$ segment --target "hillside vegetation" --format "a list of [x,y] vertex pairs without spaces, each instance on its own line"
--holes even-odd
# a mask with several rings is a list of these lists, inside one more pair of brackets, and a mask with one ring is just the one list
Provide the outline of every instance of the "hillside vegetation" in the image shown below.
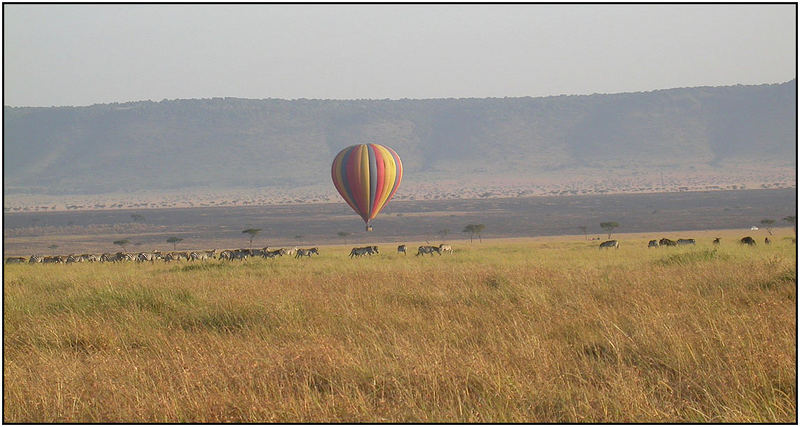
[[564,177],[578,172],[617,178],[651,173],[654,167],[666,174],[707,167],[713,173],[736,173],[743,164],[756,164],[760,170],[796,165],[796,79],[782,84],[752,86],[702,87],[607,95],[472,99],[386,100],[258,100],[223,98],[95,105],[87,107],[4,108],[4,190],[10,194],[94,194],[124,191],[209,188],[295,187],[329,181],[330,160],[340,149],[356,143],[379,142],[392,147],[403,157],[408,183],[445,178],[454,182],[505,177],[523,178],[551,173]]
[[13,423],[102,422],[563,422],[796,423],[796,249],[784,233],[771,246],[741,247],[725,234],[722,245],[645,250],[647,239],[624,240],[620,249],[598,250],[596,244],[578,239],[554,238],[542,241],[499,241],[455,245],[454,255],[423,257],[397,255],[387,246],[380,255],[347,260],[348,247],[323,247],[319,258],[252,260],[236,263],[9,265],[4,267],[4,421]]

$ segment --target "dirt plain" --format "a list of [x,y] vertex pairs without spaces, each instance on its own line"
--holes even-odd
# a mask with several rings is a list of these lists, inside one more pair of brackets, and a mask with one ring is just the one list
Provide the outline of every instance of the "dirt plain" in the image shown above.
[[174,246],[165,240],[173,236],[184,239],[176,245],[177,250],[249,247],[248,236],[241,232],[248,228],[261,228],[252,243],[254,247],[308,246],[334,244],[402,243],[408,241],[452,241],[469,239],[469,235],[462,231],[467,224],[485,224],[481,238],[509,238],[583,234],[581,227],[586,226],[588,239],[608,237],[599,226],[600,222],[614,221],[620,224],[617,233],[654,233],[661,237],[688,237],[674,234],[682,230],[739,229],[762,240],[769,233],[765,230],[750,232],[750,226],[760,226],[761,219],[774,219],[774,227],[789,226],[782,218],[796,214],[797,198],[796,189],[770,189],[692,192],[501,198],[458,200],[394,201],[373,221],[374,231],[367,233],[360,218],[344,203],[332,203],[231,207],[206,207],[159,209],[132,209],[15,213],[4,213],[4,255],[59,254],[94,252],[113,252],[121,249],[114,241],[128,239],[127,251],[172,250]]

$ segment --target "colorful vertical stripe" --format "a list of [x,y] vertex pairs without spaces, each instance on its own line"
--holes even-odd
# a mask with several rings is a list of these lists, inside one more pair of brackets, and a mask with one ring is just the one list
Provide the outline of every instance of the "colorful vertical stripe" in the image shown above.
[[348,147],[339,152],[333,160],[331,174],[333,182],[337,190],[346,202],[366,223],[375,218],[396,192],[402,178],[402,164],[398,155],[390,148],[377,144],[361,144]]

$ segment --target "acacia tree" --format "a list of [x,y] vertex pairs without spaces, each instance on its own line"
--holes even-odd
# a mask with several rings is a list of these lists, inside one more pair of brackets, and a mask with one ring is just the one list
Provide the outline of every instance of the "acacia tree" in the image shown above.
[[250,249],[252,249],[252,242],[254,238],[261,230],[261,229],[254,228],[250,228],[242,231],[243,234],[249,234]]
[[619,227],[619,223],[611,221],[609,222],[602,222],[600,225],[601,228],[607,231],[609,240],[611,238],[612,232],[615,228]]
[[485,224],[469,224],[461,231],[465,233],[470,233],[470,242],[472,242],[475,235],[479,236],[479,241],[483,242],[482,241],[481,234],[485,228]]
[[772,231],[772,227],[775,222],[775,220],[771,219],[762,219],[760,222],[767,230],[770,235],[773,235]]
[[126,239],[122,239],[120,240],[114,241],[113,244],[121,246],[123,249],[123,251],[127,251],[126,250],[125,246],[129,244],[130,244],[130,240]]
[[173,244],[173,250],[176,250],[176,244],[184,239],[176,237],[173,236],[173,237],[168,238],[166,241]]

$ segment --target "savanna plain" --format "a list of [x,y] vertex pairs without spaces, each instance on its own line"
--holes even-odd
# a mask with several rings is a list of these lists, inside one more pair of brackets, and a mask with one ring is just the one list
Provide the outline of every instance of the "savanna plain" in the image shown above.
[[[620,249],[602,249],[582,236],[453,242],[454,254],[426,256],[403,255],[384,244],[379,255],[348,259],[349,246],[320,246],[320,256],[235,261],[4,266],[4,421],[11,423],[96,422],[650,422],[792,423],[797,421],[796,322],[796,245],[792,228],[775,229],[772,245],[738,245],[742,231],[705,232],[695,246],[647,249],[648,236],[619,234]],[[722,237],[722,245],[712,245],[711,233]]]

